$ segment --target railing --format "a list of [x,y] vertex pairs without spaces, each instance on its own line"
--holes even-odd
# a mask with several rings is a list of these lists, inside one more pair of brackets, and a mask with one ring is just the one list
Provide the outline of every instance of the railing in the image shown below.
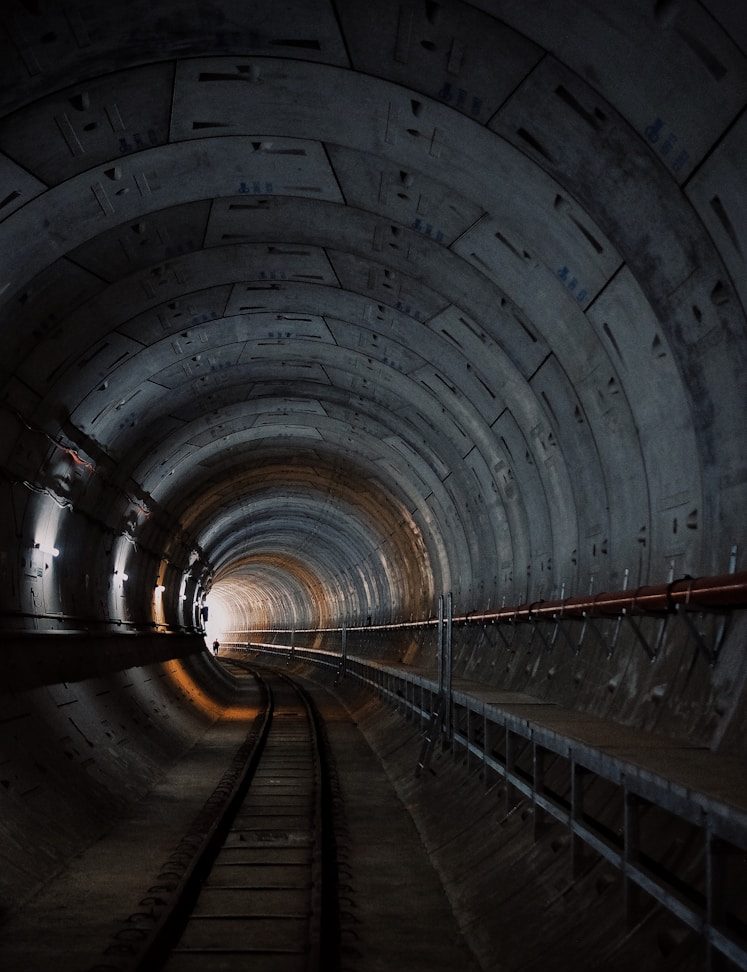
[[[506,647],[510,647],[518,625],[534,625],[537,632],[542,621],[552,623],[554,628],[549,640],[540,633],[548,648],[554,645],[560,631],[573,650],[579,651],[589,630],[610,654],[617,643],[623,623],[627,623],[649,658],[653,661],[659,653],[670,617],[679,616],[711,665],[716,664],[724,639],[729,615],[733,610],[747,607],[747,572],[737,572],[733,568],[728,574],[698,578],[685,578],[664,584],[556,599],[534,601],[489,611],[476,611],[449,616],[449,624],[455,626],[475,624],[495,625]],[[290,635],[292,644],[297,636],[338,633],[348,635],[352,632],[389,632],[439,628],[443,623],[443,616],[384,624],[343,625],[326,627],[294,627],[256,628],[234,633],[249,638],[256,635]],[[692,618],[692,613],[721,614],[722,622],[710,645]],[[650,639],[639,623],[644,618],[661,618],[655,638]],[[594,622],[599,619],[616,622],[612,638],[605,638]],[[582,621],[582,628],[577,642],[571,639],[562,622]],[[513,630],[508,639],[500,630],[506,625]],[[731,567],[736,568],[736,548],[732,549]]]
[[[489,700],[500,693],[486,689],[483,698],[451,686],[440,731],[448,744],[466,755],[468,766],[480,765],[487,782],[498,777],[506,784],[505,804],[507,813],[523,796],[533,805],[535,837],[546,820],[557,821],[570,830],[573,875],[579,874],[586,846],[622,872],[626,909],[630,922],[635,920],[642,890],[705,939],[709,962],[722,954],[742,969],[747,969],[747,931],[730,909],[733,904],[725,890],[734,869],[742,869],[735,887],[746,887],[745,852],[747,848],[747,803],[744,780],[740,786],[730,778],[744,767],[694,747],[684,747],[686,762],[672,775],[665,776],[651,755],[650,736],[589,717],[580,726],[569,711],[553,706],[554,718],[528,718],[524,707]],[[232,646],[314,663],[335,670],[339,679],[349,676],[372,688],[410,718],[425,726],[444,697],[443,666],[438,680],[348,655],[325,651],[278,645],[241,643]],[[702,846],[704,869],[702,888],[688,880],[689,876],[668,870],[646,853],[641,840],[641,816],[653,813],[685,823]],[[591,814],[585,797],[592,782],[602,780],[614,789],[622,808],[619,828],[606,827]],[[621,741],[642,746],[634,761],[611,752]],[[611,731],[617,734],[615,745],[604,744]],[[711,788],[698,785],[700,779],[711,780]],[[723,798],[730,786],[734,801]],[[547,782],[551,767],[553,784]]]

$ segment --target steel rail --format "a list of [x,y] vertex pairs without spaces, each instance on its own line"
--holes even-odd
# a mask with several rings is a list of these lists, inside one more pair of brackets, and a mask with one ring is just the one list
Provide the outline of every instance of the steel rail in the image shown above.
[[254,720],[245,741],[235,753],[231,765],[191,824],[187,832],[159,871],[156,881],[139,901],[137,910],[130,915],[105,949],[101,960],[90,968],[90,972],[138,972],[158,968],[168,955],[169,947],[188,909],[195,900],[202,882],[223,842],[226,827],[246,793],[272,722],[273,697],[263,680],[255,673],[255,678],[262,694],[263,709]]
[[[308,934],[308,953],[306,965],[308,972],[317,972],[322,969],[325,941],[325,901],[328,907],[329,891],[323,878],[324,871],[323,850],[326,824],[323,803],[323,781],[325,761],[322,757],[322,740],[316,711],[309,695],[294,679],[282,672],[273,670],[272,675],[286,682],[301,701],[307,716],[311,742],[311,751],[314,773],[313,808],[311,813],[313,838],[310,861],[310,920]],[[256,671],[244,662],[233,662],[251,672]]]
[[[151,885],[90,972],[150,972],[186,955],[201,962],[206,971],[224,961],[227,955],[253,961],[253,956],[275,954],[289,960],[295,952],[303,972],[317,972],[321,968],[323,937],[323,823],[322,796],[323,760],[316,716],[306,692],[284,673],[266,673],[264,678],[254,667],[238,662],[259,684],[266,702],[226,773]],[[284,865],[308,875],[307,916],[297,921],[305,929],[290,946],[287,941],[290,908],[279,907],[277,921],[284,926],[274,942],[256,940],[256,928],[267,922],[260,897],[254,904],[256,913],[251,913],[251,895],[265,895],[267,890],[243,891],[248,914],[196,912],[195,908],[203,890],[232,892],[212,876],[217,865],[235,875],[244,868],[250,888],[255,874],[261,876],[299,853],[305,862]],[[198,943],[216,922],[229,922],[232,931],[219,945]],[[308,820],[309,841],[298,843],[304,817]],[[285,684],[293,692],[292,701],[279,701]],[[282,816],[293,817],[290,833],[284,835]],[[295,893],[295,889],[273,886],[274,891]]]
[[[221,846],[217,849],[199,886],[200,897],[188,902],[176,938],[172,935],[167,954],[160,953],[157,964],[146,960],[139,966],[140,972],[180,963],[197,961],[204,972],[232,967],[266,966],[268,962],[303,972],[320,972],[323,930],[322,913],[322,759],[313,708],[305,691],[283,672],[264,672],[264,680],[273,698],[273,714],[249,785],[239,806],[231,813]],[[239,663],[256,677],[261,675],[253,668]]]

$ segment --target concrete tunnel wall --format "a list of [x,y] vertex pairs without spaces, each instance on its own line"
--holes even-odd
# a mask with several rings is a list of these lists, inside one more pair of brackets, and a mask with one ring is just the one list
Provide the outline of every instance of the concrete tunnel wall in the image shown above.
[[[153,663],[198,647],[197,612],[208,591],[227,607],[226,629],[397,621],[432,614],[437,593],[451,589],[460,612],[551,596],[648,583],[726,571],[733,544],[744,546],[746,295],[747,26],[738,6],[723,0],[526,3],[223,2],[204,7],[175,3],[13,3],[0,30],[0,327],[4,336],[0,396],[0,603],[7,684],[38,739],[56,736],[37,686],[131,670],[133,638]],[[505,663],[489,630],[459,630],[460,673],[721,748],[744,746],[743,627],[734,626],[713,671],[675,624],[655,666],[625,632],[612,658],[590,643],[580,657],[532,653],[528,635]],[[350,650],[429,664],[432,643],[359,635]],[[23,801],[24,729],[23,720],[6,723],[8,800]]]

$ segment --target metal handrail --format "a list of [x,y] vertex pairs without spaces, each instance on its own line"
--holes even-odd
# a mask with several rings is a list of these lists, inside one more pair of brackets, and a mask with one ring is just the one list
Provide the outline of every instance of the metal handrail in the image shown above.
[[[679,610],[708,611],[719,612],[747,607],[747,571],[695,578],[687,577],[664,584],[557,599],[539,600],[501,608],[497,611],[471,612],[453,616],[453,625],[471,624],[521,623],[545,620],[554,621],[594,618],[606,618],[624,615],[662,616],[675,613]],[[438,617],[431,618],[383,624],[346,625],[310,628],[255,628],[231,632],[237,634],[314,634],[342,632],[344,626],[347,631],[390,631],[438,627]]]

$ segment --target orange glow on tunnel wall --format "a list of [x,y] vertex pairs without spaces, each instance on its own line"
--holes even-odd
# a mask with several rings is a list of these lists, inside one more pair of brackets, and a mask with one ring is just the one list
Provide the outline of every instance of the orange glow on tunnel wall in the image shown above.
[[228,706],[210,696],[202,686],[198,684],[188,670],[184,660],[178,659],[167,663],[164,667],[167,679],[176,690],[189,699],[196,709],[203,715],[211,719],[219,719],[229,721],[249,721],[257,717],[259,710],[256,706]]

